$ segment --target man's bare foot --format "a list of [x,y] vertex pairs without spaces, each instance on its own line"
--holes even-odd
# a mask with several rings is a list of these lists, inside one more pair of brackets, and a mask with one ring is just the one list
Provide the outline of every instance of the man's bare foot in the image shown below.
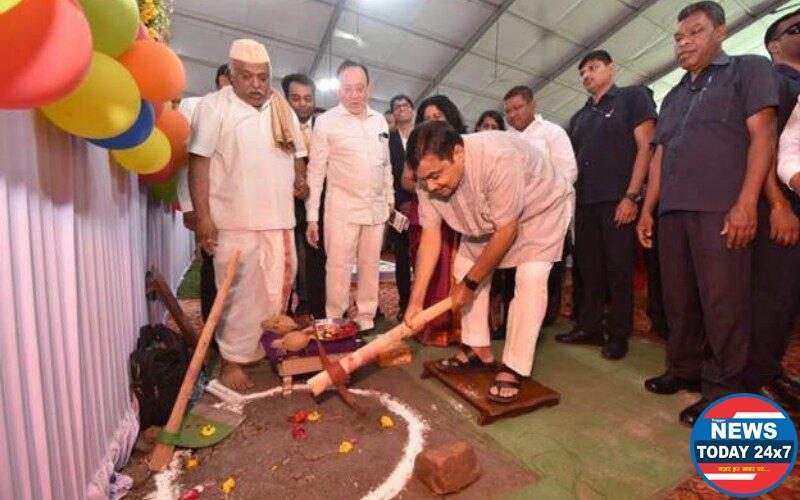
[[232,362],[223,360],[220,375],[220,382],[224,385],[236,391],[240,391],[252,388],[255,384],[243,370],[240,365]]

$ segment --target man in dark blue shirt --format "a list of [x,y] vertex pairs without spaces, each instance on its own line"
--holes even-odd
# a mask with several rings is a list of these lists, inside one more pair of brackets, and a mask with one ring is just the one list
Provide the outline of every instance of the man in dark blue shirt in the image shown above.
[[[608,52],[600,50],[586,55],[578,65],[584,84],[590,96],[584,107],[573,116],[567,130],[573,145],[578,165],[575,250],[578,268],[583,284],[583,297],[576,330],[555,337],[558,342],[576,344],[604,344],[602,355],[608,359],[618,359],[626,355],[633,324],[633,280],[636,251],[635,222],[650,155],[650,142],[655,125],[656,109],[650,91],[644,87],[618,87],[613,83],[614,65]],[[607,289],[609,309],[604,328],[603,307]],[[603,338],[604,330],[608,337],[607,341]]]
[[727,33],[724,10],[717,2],[706,1],[689,5],[678,14],[679,25],[674,38],[679,65],[688,72],[664,99],[654,140],[657,147],[651,166],[647,194],[638,230],[640,240],[645,247],[652,247],[653,211],[659,206],[659,243],[664,301],[669,329],[666,374],[645,381],[645,387],[653,393],[672,394],[682,389],[701,390],[702,398],[681,412],[679,421],[691,426],[711,402],[744,389],[742,375],[746,365],[752,330],[753,239],[756,233],[758,200],[769,170],[773,165],[776,141],[775,122],[778,92],[772,66],[764,57],[749,55],[729,57],[720,47]]

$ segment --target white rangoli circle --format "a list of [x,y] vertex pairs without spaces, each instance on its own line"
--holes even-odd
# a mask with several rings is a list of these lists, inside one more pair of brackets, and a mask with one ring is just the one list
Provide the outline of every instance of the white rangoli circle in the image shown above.
[[[366,494],[361,500],[381,500],[393,498],[399,494],[407,484],[413,473],[415,458],[423,449],[425,434],[428,427],[424,420],[407,405],[388,394],[379,391],[351,388],[350,392],[359,395],[377,399],[391,412],[406,421],[408,429],[408,437],[400,460],[384,482]],[[145,498],[149,499],[173,498],[177,488],[176,483],[179,475],[182,459],[185,455],[178,451],[170,464],[169,468],[155,477],[157,490]],[[282,393],[283,387],[279,386],[259,393],[248,394],[243,396],[246,402],[275,396]],[[296,384],[292,390],[310,391],[309,386]],[[221,403],[219,406],[241,412],[242,406],[233,407]]]

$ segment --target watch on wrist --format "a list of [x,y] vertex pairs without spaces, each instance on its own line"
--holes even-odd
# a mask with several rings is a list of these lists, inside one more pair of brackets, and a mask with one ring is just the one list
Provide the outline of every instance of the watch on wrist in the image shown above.
[[466,287],[472,291],[476,291],[480,284],[480,283],[476,281],[471,279],[467,276],[463,277],[463,281]]
[[641,194],[637,192],[630,192],[625,194],[624,198],[629,200],[637,204],[641,202],[643,198]]

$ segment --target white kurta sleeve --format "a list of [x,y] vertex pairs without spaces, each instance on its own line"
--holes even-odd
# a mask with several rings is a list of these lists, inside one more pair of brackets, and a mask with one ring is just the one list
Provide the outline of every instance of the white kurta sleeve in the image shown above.
[[191,128],[191,139],[189,147],[189,152],[195,155],[210,158],[216,149],[220,137],[222,118],[219,110],[215,104],[215,94],[211,94],[202,99],[198,104],[193,114]]
[[383,163],[382,167],[384,171],[384,190],[386,199],[386,203],[390,206],[394,206],[394,180],[392,170],[391,160],[390,159],[388,127],[385,127],[383,131],[386,135],[387,139],[382,141],[382,153]]
[[323,186],[326,176],[329,153],[328,135],[326,129],[326,116],[320,116],[316,121],[313,129],[307,174],[307,178],[310,194],[306,202],[306,214],[307,222],[319,222],[319,211]]
[[575,183],[578,175],[577,162],[571,142],[566,132],[558,125],[552,124],[551,130],[547,137],[549,144],[550,159],[556,170],[560,174],[571,184]]
[[191,199],[188,182],[188,167],[181,167],[178,171],[176,177],[176,188],[179,205],[182,212],[193,212],[193,206]]
[[779,145],[777,171],[778,176],[789,188],[792,177],[800,173],[800,102],[795,107],[780,137]]

